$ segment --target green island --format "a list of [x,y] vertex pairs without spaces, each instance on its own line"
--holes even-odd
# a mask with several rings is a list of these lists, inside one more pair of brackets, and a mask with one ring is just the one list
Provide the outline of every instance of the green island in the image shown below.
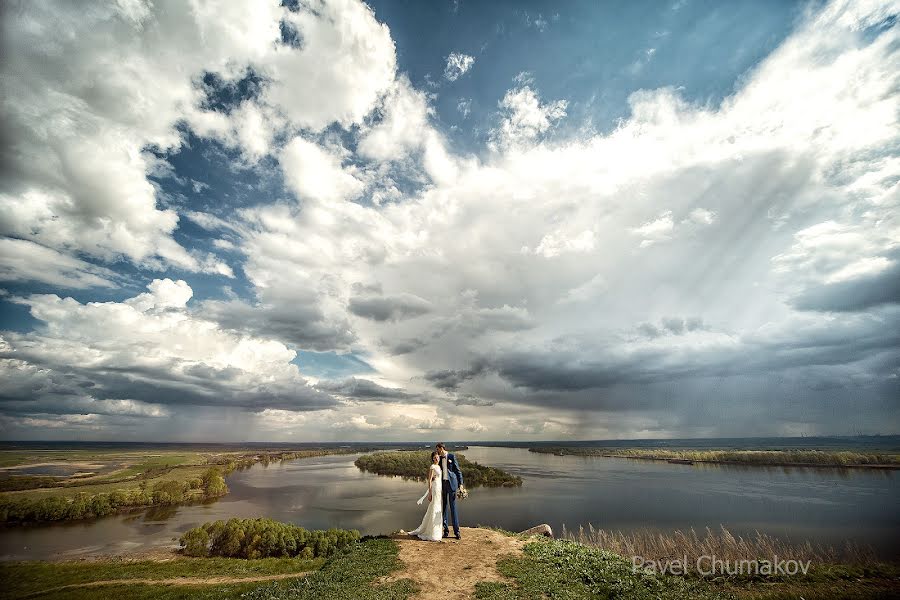
[[537,446],[528,448],[530,452],[550,454],[561,456],[588,456],[666,461],[678,463],[703,463],[760,466],[778,466],[844,468],[871,468],[900,469],[900,452],[866,452],[831,450],[798,450],[794,449],[752,450],[708,449],[701,450],[683,449],[614,448],[595,446]]
[[[698,536],[689,534],[632,536],[591,530],[563,539],[530,537],[489,528],[465,528],[462,542],[428,543],[398,535],[360,538],[358,532],[341,530],[313,531],[265,519],[232,519],[205,524],[182,535],[180,550],[143,559],[111,558],[85,561],[0,563],[0,588],[8,599],[162,599],[331,600],[354,598],[365,600],[394,600],[439,597],[429,592],[428,565],[454,561],[459,568],[447,571],[441,582],[466,597],[487,600],[537,600],[542,598],[648,600],[777,600],[801,597],[808,600],[897,598],[900,575],[899,565],[874,562],[860,555],[834,555],[810,546],[787,547],[767,537],[741,541],[725,531]],[[692,562],[699,552],[715,552],[722,556],[766,556],[772,550],[793,552],[812,561],[807,573],[793,576],[729,574],[706,576],[695,573],[673,574],[635,566],[623,547],[661,561],[673,554],[671,543]]]
[[[119,449],[93,448],[72,450],[0,450],[0,523],[10,525],[38,522],[83,520],[144,508],[205,501],[229,493],[224,477],[235,470],[247,468],[257,463],[263,464],[329,454],[348,453],[349,449],[325,448],[286,451],[277,449],[235,450],[226,451],[214,450],[154,449],[150,451],[130,451]],[[28,470],[53,470],[57,475],[27,474]]]
[[[389,452],[378,452],[361,456],[354,462],[360,470],[381,475],[395,476],[424,481],[430,464],[431,451],[391,451]],[[522,478],[508,473],[500,469],[483,465],[466,459],[463,454],[455,453],[467,488],[483,487],[517,487],[522,485]]]

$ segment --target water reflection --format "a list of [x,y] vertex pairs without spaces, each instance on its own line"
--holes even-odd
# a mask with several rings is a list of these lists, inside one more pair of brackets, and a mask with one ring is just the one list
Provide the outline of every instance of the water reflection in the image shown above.
[[[755,531],[842,546],[845,539],[869,543],[894,556],[900,555],[896,540],[900,539],[900,480],[895,473],[878,471],[766,468],[702,465],[681,465],[629,459],[591,458],[532,453],[522,449],[474,447],[464,452],[467,458],[504,469],[525,479],[522,488],[477,488],[459,507],[463,525],[485,524],[518,531],[545,521],[559,532],[564,524],[571,529],[591,523],[598,528],[628,530],[651,527],[667,530],[727,526],[736,534],[747,535]],[[359,529],[363,534],[378,534],[418,525],[422,508],[414,503],[424,490],[424,483],[362,472],[352,464],[358,455],[340,455],[260,465],[233,474],[227,479],[231,493],[220,499],[190,506],[168,507],[86,523],[7,529],[0,533],[4,558],[55,558],[92,553],[114,553],[170,544],[184,531],[209,520],[261,516],[294,523],[312,529],[334,527]]]

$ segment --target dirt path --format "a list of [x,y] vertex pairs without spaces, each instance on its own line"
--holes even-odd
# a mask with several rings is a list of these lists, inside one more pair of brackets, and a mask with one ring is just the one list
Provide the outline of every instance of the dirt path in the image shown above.
[[273,581],[278,580],[303,577],[315,571],[303,571],[305,572],[246,577],[181,577],[158,579],[125,579],[103,580],[60,586],[27,594],[25,598],[43,595],[54,592],[77,588],[87,588],[117,585],[148,585],[181,586],[214,585]]
[[459,600],[473,598],[476,582],[490,580],[498,581],[506,579],[497,571],[496,562],[505,556],[521,554],[524,541],[488,529],[470,528],[461,528],[461,541],[449,537],[440,542],[429,542],[405,535],[393,535],[400,547],[399,558],[404,564],[403,570],[392,573],[387,580],[412,579],[419,585],[420,592],[415,596],[415,600]]

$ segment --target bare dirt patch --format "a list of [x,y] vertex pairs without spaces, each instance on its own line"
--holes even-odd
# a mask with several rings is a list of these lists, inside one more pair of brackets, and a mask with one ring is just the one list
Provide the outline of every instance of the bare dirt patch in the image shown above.
[[404,568],[391,574],[385,581],[412,579],[419,585],[419,593],[414,597],[418,600],[461,600],[473,597],[476,583],[482,581],[502,581],[506,579],[496,569],[497,561],[509,555],[521,555],[524,540],[486,529],[463,527],[461,531],[461,540],[446,538],[440,542],[423,541],[407,535],[395,535],[391,538],[397,541],[400,547],[399,558],[404,564]]

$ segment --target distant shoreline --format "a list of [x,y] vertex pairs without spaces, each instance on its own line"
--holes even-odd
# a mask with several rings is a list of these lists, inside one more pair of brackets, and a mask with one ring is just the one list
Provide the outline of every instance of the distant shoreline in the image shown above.
[[[620,448],[639,447],[682,449],[763,448],[827,448],[837,450],[853,447],[900,452],[900,434],[874,434],[868,435],[775,436],[739,437],[649,438],[557,440],[463,440],[443,439],[444,442],[457,448],[465,445],[478,446],[520,448],[543,447],[562,447],[567,448],[590,447]],[[0,450],[23,449],[35,450],[40,448],[55,449],[69,447],[82,449],[93,448],[161,448],[223,451],[229,449],[234,451],[251,450],[293,450],[339,448],[356,449],[361,453],[374,450],[430,448],[434,445],[434,440],[414,440],[402,442],[369,440],[315,441],[296,442],[288,441],[238,441],[232,442],[158,441],[3,440],[0,444]]]
[[880,453],[844,451],[794,450],[676,450],[628,449],[614,450],[607,448],[577,447],[533,447],[528,450],[534,453],[584,457],[613,458],[659,461],[680,465],[708,464],[749,467],[791,467],[800,468],[900,470],[900,453]]

